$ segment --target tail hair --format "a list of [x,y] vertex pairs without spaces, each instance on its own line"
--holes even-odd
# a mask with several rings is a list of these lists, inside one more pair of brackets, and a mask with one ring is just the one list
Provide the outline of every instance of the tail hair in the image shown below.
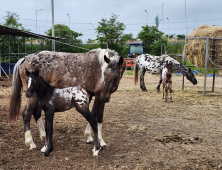
[[134,84],[136,85],[138,81],[138,70],[137,61],[135,62],[134,71]]
[[16,64],[14,67],[13,74],[12,90],[9,102],[9,107],[8,111],[9,115],[9,122],[14,122],[17,118],[20,112],[21,103],[21,99],[22,83],[21,78],[19,74],[19,66],[23,63],[24,59],[25,58],[21,58]]

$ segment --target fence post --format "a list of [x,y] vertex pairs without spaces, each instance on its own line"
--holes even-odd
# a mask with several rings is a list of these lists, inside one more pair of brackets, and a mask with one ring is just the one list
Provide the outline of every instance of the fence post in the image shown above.
[[206,46],[206,50],[205,63],[205,69],[204,82],[204,90],[203,94],[205,97],[206,91],[206,81],[207,73],[207,69],[208,55],[209,55],[208,52],[209,38],[208,36],[207,38]]

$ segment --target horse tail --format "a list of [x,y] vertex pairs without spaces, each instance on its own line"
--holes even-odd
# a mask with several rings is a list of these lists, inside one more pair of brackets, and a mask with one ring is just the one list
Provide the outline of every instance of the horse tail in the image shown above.
[[135,62],[134,71],[134,84],[136,85],[138,81],[138,68],[137,61]]
[[10,122],[14,122],[18,116],[20,112],[21,102],[21,97],[22,83],[21,78],[19,74],[19,66],[23,63],[24,59],[25,58],[21,58],[16,64],[14,67],[13,74],[12,90],[9,102],[9,111],[8,109],[9,115],[9,120]]

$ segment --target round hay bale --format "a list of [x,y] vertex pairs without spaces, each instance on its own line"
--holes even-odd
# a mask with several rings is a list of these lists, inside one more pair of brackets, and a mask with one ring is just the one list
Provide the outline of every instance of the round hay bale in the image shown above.
[[[205,67],[206,46],[207,39],[191,39],[193,40],[188,40],[188,42],[185,46],[185,55],[188,60],[192,63],[198,67]],[[201,26],[196,29],[192,30],[194,31],[187,37],[217,37],[222,38],[222,27],[218,26],[211,26],[203,25],[205,26]],[[213,57],[210,58],[218,65],[222,66],[222,57],[218,57],[221,56],[222,56],[222,52],[220,52],[222,43],[222,40],[211,39],[210,38],[208,47],[209,51],[209,55]],[[215,68],[215,64],[214,66],[211,62],[208,62],[208,68]]]

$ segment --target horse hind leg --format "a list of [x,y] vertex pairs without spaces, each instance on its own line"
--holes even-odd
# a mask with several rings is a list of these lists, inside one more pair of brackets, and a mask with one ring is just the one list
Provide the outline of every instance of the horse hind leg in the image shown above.
[[160,75],[159,85],[157,87],[158,92],[160,92],[160,86],[162,82],[162,72]]
[[139,72],[141,72],[140,79],[140,87],[142,90],[143,91],[147,91],[144,80],[144,78],[146,70],[145,69],[141,71]]
[[38,101],[37,101],[33,114],[34,117],[38,127],[38,129],[40,133],[40,139],[43,140],[44,140],[44,139],[46,136],[46,134],[43,122],[41,116],[42,109]]
[[168,98],[168,85],[166,83],[165,91],[166,95],[165,93],[165,102],[167,102]]
[[170,92],[170,98],[171,102],[173,102],[172,97],[172,91],[173,93],[172,86],[172,82],[170,85],[170,90],[169,88]]

